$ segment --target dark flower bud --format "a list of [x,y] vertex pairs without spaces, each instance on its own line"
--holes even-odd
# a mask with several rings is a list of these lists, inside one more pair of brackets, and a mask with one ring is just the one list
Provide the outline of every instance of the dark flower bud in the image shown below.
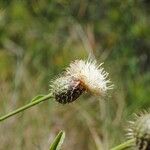
[[65,76],[63,77],[58,78],[52,83],[51,87],[52,91],[52,93],[54,96],[56,101],[58,101],[60,103],[64,104],[72,102],[76,100],[85,90],[84,86],[81,83],[81,82],[73,77],[69,76]]

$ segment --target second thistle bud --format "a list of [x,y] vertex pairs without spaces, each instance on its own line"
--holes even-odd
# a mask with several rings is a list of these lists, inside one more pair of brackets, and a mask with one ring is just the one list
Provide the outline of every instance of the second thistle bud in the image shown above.
[[135,146],[137,150],[150,150],[150,114],[145,114],[141,115],[137,117],[136,116],[136,121],[134,122],[129,123],[131,124],[131,125],[129,134],[131,138],[135,138]]
[[56,98],[54,99],[60,103],[64,104],[72,102],[76,100],[85,90],[85,89],[81,82],[75,78],[70,76],[65,76],[61,77],[57,79],[52,83],[51,87],[53,96]]

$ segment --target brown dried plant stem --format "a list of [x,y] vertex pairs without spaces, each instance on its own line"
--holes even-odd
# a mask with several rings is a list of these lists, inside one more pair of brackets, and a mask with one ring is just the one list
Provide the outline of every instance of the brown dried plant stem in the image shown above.
[[33,106],[47,100],[51,98],[52,98],[52,94],[50,93],[40,98],[25,105],[7,114],[1,117],[0,118],[0,122],[8,118],[21,112],[27,109],[28,109]]

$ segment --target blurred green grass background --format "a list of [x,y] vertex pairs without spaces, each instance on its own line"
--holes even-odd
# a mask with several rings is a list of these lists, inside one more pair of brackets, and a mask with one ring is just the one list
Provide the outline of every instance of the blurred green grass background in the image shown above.
[[125,140],[124,129],[126,126],[126,120],[130,119],[133,113],[150,107],[150,20],[150,2],[147,0],[114,0],[77,0],[73,1],[69,0],[1,0],[0,3],[0,114],[2,115],[29,102],[35,95],[48,93],[50,81],[56,77],[72,61],[76,59],[86,59],[89,55],[95,58],[99,63],[105,62],[103,66],[108,73],[115,86],[114,90],[110,91],[107,97],[103,100],[98,97],[94,97],[86,94],[73,103],[66,105],[61,105],[51,100],[24,112],[5,121],[0,124],[0,150],[47,150],[58,131],[62,130],[66,130],[66,138],[62,149],[69,150],[96,150],[94,149],[105,150]]

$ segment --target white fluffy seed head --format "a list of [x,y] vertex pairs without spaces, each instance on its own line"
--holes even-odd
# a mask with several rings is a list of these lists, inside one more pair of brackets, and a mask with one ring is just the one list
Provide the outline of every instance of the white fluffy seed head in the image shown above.
[[90,92],[93,94],[100,95],[104,95],[108,89],[112,89],[113,86],[108,84],[110,84],[110,81],[107,79],[108,73],[104,71],[104,69],[100,66],[103,64],[97,65],[98,64],[94,61],[89,60],[85,61],[81,60],[77,60],[73,62],[72,62],[68,68],[66,68],[65,72],[59,77],[55,80],[51,82],[50,86],[50,90],[57,101],[63,104],[72,102],[76,100],[83,92],[88,91],[86,92]]
[[96,61],[89,60],[85,61],[81,60],[77,60],[73,62],[72,62],[68,68],[66,70],[66,74],[70,76],[72,76],[77,79],[81,81],[84,86],[85,86],[86,90],[94,94],[98,95],[102,95],[106,93],[106,91],[113,88],[113,85],[110,85],[111,81],[107,79],[108,77],[108,73],[101,67],[102,63],[98,65],[96,62]]

